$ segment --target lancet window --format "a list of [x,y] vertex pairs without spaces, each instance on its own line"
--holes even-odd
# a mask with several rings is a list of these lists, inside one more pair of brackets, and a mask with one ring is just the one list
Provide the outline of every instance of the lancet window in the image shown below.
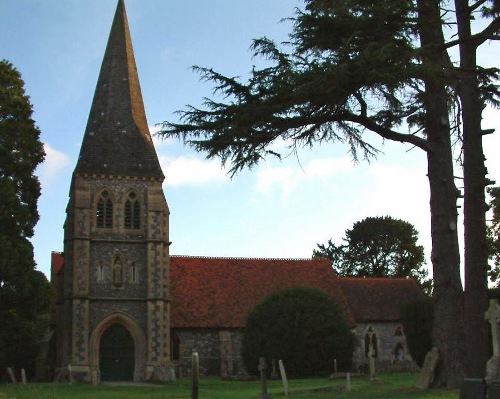
[[140,203],[137,196],[135,192],[130,192],[125,203],[125,216],[124,227],[127,229],[140,229],[140,216],[141,210]]
[[99,198],[97,202],[97,210],[96,219],[97,227],[102,228],[113,228],[113,205],[110,194],[105,190],[101,192],[101,193]]

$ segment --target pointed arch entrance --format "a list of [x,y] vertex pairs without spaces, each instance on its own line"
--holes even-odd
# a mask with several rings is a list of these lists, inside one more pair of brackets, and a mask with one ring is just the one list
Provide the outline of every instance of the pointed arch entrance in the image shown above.
[[110,326],[101,336],[99,348],[99,365],[102,381],[132,381],[134,376],[135,356],[134,340],[128,330],[122,324],[116,323]]
[[96,327],[92,333],[90,341],[91,351],[91,363],[94,369],[99,371],[102,381],[120,380],[123,381],[139,381],[145,379],[146,350],[146,342],[144,333],[133,319],[122,312],[115,312],[102,320]]

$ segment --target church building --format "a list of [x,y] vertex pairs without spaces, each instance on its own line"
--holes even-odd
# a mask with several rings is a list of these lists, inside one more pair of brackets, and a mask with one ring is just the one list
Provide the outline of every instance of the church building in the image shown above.
[[403,329],[399,322],[399,304],[406,299],[419,298],[423,295],[414,280],[337,278],[328,260],[210,258],[169,255],[169,210],[162,187],[164,176],[148,129],[124,2],[119,0],[101,68],[78,160],[72,176],[64,233],[64,253],[52,253],[52,279],[56,292],[54,319],[56,367],[63,368],[70,365],[73,376],[79,380],[169,380],[173,368],[179,376],[189,373],[191,352],[196,351],[200,354],[201,373],[208,375],[234,376],[246,374],[240,355],[242,331],[248,312],[274,290],[302,286],[315,287],[327,293],[341,306],[358,339],[354,360],[359,367],[367,363],[367,336],[371,339],[380,366],[392,367],[396,364],[411,364]]

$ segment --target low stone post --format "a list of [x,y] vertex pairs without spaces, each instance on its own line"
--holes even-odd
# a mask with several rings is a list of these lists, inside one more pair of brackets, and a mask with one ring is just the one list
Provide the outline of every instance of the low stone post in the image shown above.
[[21,370],[21,382],[24,386],[27,382],[26,373],[24,368],[22,369]]
[[193,352],[192,355],[192,393],[191,398],[194,399],[198,399],[199,383],[199,356],[197,352]]
[[267,391],[267,378],[266,374],[267,366],[264,357],[260,357],[259,360],[259,364],[258,369],[260,373],[261,387],[261,399],[270,399],[270,397]]
[[350,372],[346,373],[346,391],[349,392],[351,391],[351,382],[350,373],[348,373]]

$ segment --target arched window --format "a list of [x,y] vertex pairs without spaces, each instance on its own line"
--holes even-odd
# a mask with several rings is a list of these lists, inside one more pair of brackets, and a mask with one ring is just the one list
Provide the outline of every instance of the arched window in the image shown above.
[[98,264],[98,281],[100,282],[104,282],[105,276],[104,264],[101,260]]
[[404,345],[400,342],[396,344],[394,351],[394,357],[396,362],[401,362],[405,360],[405,352]]
[[101,193],[97,203],[96,223],[99,228],[113,228],[113,204],[108,191],[104,190]]
[[124,227],[127,229],[140,229],[140,205],[139,201],[135,192],[130,192],[125,203],[125,216]]

